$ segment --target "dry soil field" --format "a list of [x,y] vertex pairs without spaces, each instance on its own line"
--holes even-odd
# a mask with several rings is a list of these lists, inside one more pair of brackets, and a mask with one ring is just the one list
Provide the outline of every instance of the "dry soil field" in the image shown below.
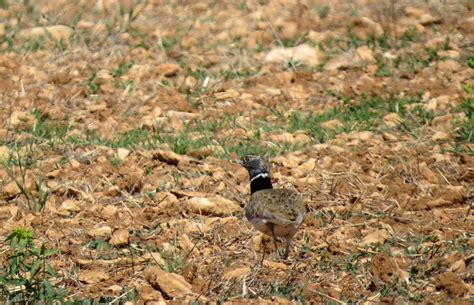
[[[474,175],[474,3],[468,0],[422,1],[221,0],[215,1],[158,0],[133,2],[129,0],[21,1],[0,0],[0,300],[6,303],[26,303],[203,304],[207,303],[244,304],[416,304],[471,304],[474,291]],[[297,189],[305,198],[309,212],[302,230],[295,237],[288,262],[276,255],[270,238],[255,231],[245,219],[243,207],[250,197],[247,171],[233,160],[247,154],[263,155],[270,161],[274,185]]]

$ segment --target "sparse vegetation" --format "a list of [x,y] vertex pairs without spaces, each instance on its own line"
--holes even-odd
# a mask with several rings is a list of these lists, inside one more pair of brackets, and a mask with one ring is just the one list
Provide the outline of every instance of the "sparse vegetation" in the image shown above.
[[[104,1],[88,7],[77,1],[0,1],[0,75],[4,76],[0,92],[0,302],[42,304],[117,304],[168,301],[196,304],[212,302],[261,302],[310,304],[401,303],[434,303],[468,302],[472,296],[473,233],[472,178],[474,151],[474,61],[463,24],[468,16],[468,4],[415,2],[402,6],[396,1],[361,7],[343,0],[322,4],[270,1],[213,1],[206,3],[187,1]],[[248,199],[248,181],[243,170],[234,160],[249,153],[268,157],[275,185],[295,188],[305,197],[309,211],[304,227],[295,237],[288,262],[277,259],[271,238],[256,233],[247,223],[242,207]],[[152,270],[165,271],[158,277],[147,273]],[[304,43],[303,53],[291,53]],[[180,291],[165,287],[169,283]]]

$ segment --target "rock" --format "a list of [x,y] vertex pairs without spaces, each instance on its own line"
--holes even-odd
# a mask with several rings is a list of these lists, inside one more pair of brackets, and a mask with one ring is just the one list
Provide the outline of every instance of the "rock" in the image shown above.
[[164,76],[169,77],[176,75],[181,69],[181,68],[178,64],[172,63],[165,63],[158,66],[158,72],[159,74],[163,74]]
[[3,187],[3,192],[9,196],[7,197],[12,197],[17,195],[21,193],[21,191],[15,181],[12,181],[4,186]]
[[432,136],[432,140],[435,141],[444,140],[449,139],[450,135],[447,133],[443,131],[438,131]]
[[359,39],[366,40],[372,37],[379,38],[383,36],[384,32],[382,26],[369,18],[365,17],[358,17],[353,20],[351,25],[349,28],[352,34],[359,38]]
[[470,16],[470,17],[464,19],[460,21],[458,27],[460,31],[464,34],[474,34],[474,16]]
[[263,265],[266,267],[276,270],[287,270],[291,267],[290,266],[283,263],[271,261],[266,259],[263,261]]
[[441,50],[437,52],[437,55],[442,58],[445,57],[452,59],[458,60],[460,57],[460,52],[456,50]]
[[223,197],[219,196],[215,196],[211,197],[194,197],[188,200],[187,202],[190,208],[196,213],[202,214],[209,215],[209,214],[218,216],[230,214],[241,210],[240,206],[232,201]]
[[302,133],[299,133],[294,136],[294,142],[302,144],[306,144],[311,142],[311,138],[307,135]]
[[265,57],[265,61],[269,62],[273,62],[285,64],[292,60],[294,61],[298,61],[306,65],[315,67],[321,64],[322,60],[324,59],[324,55],[318,48],[314,48],[306,44],[302,44],[295,47],[290,48],[286,48],[280,47],[272,49]]
[[101,216],[105,219],[110,219],[116,216],[117,212],[117,208],[115,206],[111,205],[107,205],[101,209]]
[[10,153],[10,152],[9,148],[5,145],[1,146],[0,147],[0,162],[5,161],[7,161],[9,157]]
[[16,36],[21,39],[32,40],[36,40],[43,36],[50,37],[57,41],[64,40],[66,41],[73,35],[74,31],[73,29],[67,26],[61,25],[54,25],[45,27],[41,26],[22,30]]
[[316,159],[312,158],[311,158],[299,166],[292,170],[292,173],[295,178],[299,178],[304,176],[310,173],[315,168],[316,164]]
[[[301,161],[301,157],[296,156],[293,154],[288,154],[285,156],[278,156],[272,159],[273,162],[280,164],[287,168],[294,168],[298,166],[302,160]],[[244,178],[248,179],[246,174]]]
[[140,287],[140,299],[141,299],[148,305],[166,305],[167,303],[165,302],[161,292],[155,289],[151,286],[147,284]]
[[153,153],[153,158],[161,161],[171,165],[177,165],[181,162],[186,163],[184,162],[188,162],[192,159],[186,156],[180,155],[169,150],[154,150]]
[[336,37],[338,36],[337,33],[330,31],[318,32],[311,30],[310,30],[308,34],[308,38],[312,41],[316,43],[322,42],[326,42],[330,41]]
[[142,260],[145,262],[150,262],[157,265],[164,266],[166,265],[166,261],[163,259],[162,255],[158,252],[148,252],[142,256]]
[[372,92],[374,87],[376,86],[376,82],[375,79],[366,74],[363,74],[351,87],[355,93],[359,95],[363,93],[370,92]]
[[443,72],[452,73],[457,71],[461,69],[461,67],[460,63],[455,60],[451,59],[449,59],[447,60],[438,62],[437,64],[438,70],[442,71]]
[[225,100],[232,99],[236,98],[240,96],[240,93],[233,89],[229,89],[229,90],[222,92],[217,92],[213,95],[216,99],[217,100]]
[[341,121],[337,119],[333,119],[328,121],[323,122],[320,124],[322,128],[332,130],[334,130],[338,128],[342,128],[343,126],[344,125],[340,122]]
[[358,48],[357,47],[355,54],[357,58],[358,61],[364,63],[368,64],[371,63],[375,63],[376,61],[375,56],[374,58],[373,51],[367,46],[362,46]]
[[76,24],[76,26],[75,28],[79,30],[83,30],[92,28],[96,23],[91,21],[81,20]]
[[107,103],[104,101],[100,102],[97,103],[93,104],[92,104],[88,106],[88,110],[93,113],[95,112],[99,112],[107,109]]
[[362,46],[355,50],[351,50],[347,52],[338,55],[332,58],[325,64],[324,69],[329,71],[333,70],[354,68],[361,67],[365,65],[374,63],[376,62],[375,58],[371,49],[366,46]]
[[369,141],[373,139],[374,137],[374,136],[373,132],[367,131],[361,131],[359,132],[354,132],[350,134],[349,135],[350,138],[353,139],[365,141]]
[[382,230],[376,230],[370,233],[364,237],[360,244],[362,246],[368,246],[372,244],[378,244],[383,245],[385,241],[389,238],[389,233],[384,229],[380,229]]
[[129,233],[127,229],[119,229],[114,231],[110,240],[109,243],[115,246],[124,245],[124,244],[128,244],[129,240]]
[[195,245],[191,240],[187,234],[181,234],[180,237],[179,242],[180,248],[186,251],[191,251],[195,246]]
[[466,271],[466,264],[464,260],[465,259],[460,259],[456,261],[449,267],[449,271],[459,274],[460,273],[462,273]]
[[118,292],[122,291],[123,287],[118,285],[114,285],[116,284],[112,285],[106,288],[109,291],[118,293]]
[[111,227],[107,226],[105,226],[98,228],[94,228],[88,231],[88,235],[95,238],[103,238],[108,237],[111,235],[112,231]]
[[430,182],[430,183],[437,184],[441,182],[440,178],[434,171],[430,169],[426,163],[427,162],[420,162],[418,166],[420,172],[426,180]]
[[197,159],[201,159],[214,155],[223,155],[225,152],[224,148],[221,147],[223,146],[215,145],[208,145],[203,147],[193,150],[189,152],[189,155]]
[[120,160],[124,161],[128,156],[130,154],[130,150],[123,148],[118,148],[117,151],[117,156]]
[[383,119],[386,125],[393,128],[394,127],[396,127],[401,124],[403,120],[402,119],[397,113],[391,113],[387,115],[383,118]]
[[103,281],[109,279],[109,275],[105,272],[100,270],[87,270],[82,272],[79,276],[79,280],[87,284],[95,284]]
[[434,282],[435,286],[437,290],[446,290],[449,295],[458,296],[463,296],[468,290],[467,286],[458,275],[452,272],[446,272],[435,277]]
[[398,139],[396,135],[386,132],[384,132],[383,131],[382,136],[385,141],[397,141]]
[[298,31],[298,24],[294,22],[284,22],[279,26],[281,27],[281,31],[279,34],[280,39],[292,39],[297,35]]
[[10,122],[9,122],[11,126],[17,129],[25,130],[26,129],[31,129],[37,122],[36,123],[36,119],[32,114],[22,111],[16,110],[14,111],[13,111],[10,117]]
[[291,134],[287,132],[286,132],[282,134],[280,134],[270,135],[268,138],[270,141],[283,143],[285,142],[289,143],[293,143],[294,141],[294,136]]
[[166,114],[167,117],[171,119],[175,118],[181,120],[185,120],[185,121],[194,119],[199,117],[201,115],[198,113],[184,112],[169,110]]
[[65,199],[67,200],[64,200],[61,206],[64,209],[68,211],[77,212],[78,212],[82,209],[74,202],[76,201],[69,199]]
[[187,282],[183,277],[183,276],[173,273],[166,272],[155,266],[151,266],[145,273],[145,278],[152,286],[154,288],[163,292],[167,295],[172,298],[177,297],[183,297],[193,292],[191,290],[192,285]]
[[250,267],[244,266],[246,267],[239,267],[225,273],[224,272],[223,279],[226,280],[230,280],[241,277],[247,275],[250,271],[251,270]]
[[423,25],[427,25],[439,23],[443,20],[439,17],[435,17],[421,9],[409,6],[408,6],[404,8],[405,13],[410,17],[414,18],[419,24]]
[[356,66],[355,62],[351,53],[343,53],[334,57],[327,62],[324,67],[325,70],[330,71],[340,69],[345,69]]

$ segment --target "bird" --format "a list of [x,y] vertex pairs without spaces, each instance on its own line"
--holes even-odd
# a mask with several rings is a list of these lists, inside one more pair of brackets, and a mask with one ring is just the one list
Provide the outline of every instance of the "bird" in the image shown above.
[[284,253],[282,257],[285,261],[288,257],[291,243],[293,237],[302,225],[306,217],[306,206],[299,193],[295,190],[284,188],[278,188],[274,189],[271,181],[269,165],[263,158],[255,155],[247,155],[238,160],[238,163],[245,167],[249,173],[251,197],[249,202],[245,206],[245,214],[248,221],[259,231],[273,238],[277,253],[279,253],[278,247],[277,238],[283,238],[286,244]]

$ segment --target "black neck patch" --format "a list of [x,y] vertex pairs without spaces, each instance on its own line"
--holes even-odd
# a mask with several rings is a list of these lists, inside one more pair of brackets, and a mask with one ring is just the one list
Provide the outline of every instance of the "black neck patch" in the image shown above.
[[251,194],[252,194],[260,190],[267,189],[272,189],[273,187],[271,181],[270,176],[268,172],[262,172],[257,175],[250,180],[250,182]]

